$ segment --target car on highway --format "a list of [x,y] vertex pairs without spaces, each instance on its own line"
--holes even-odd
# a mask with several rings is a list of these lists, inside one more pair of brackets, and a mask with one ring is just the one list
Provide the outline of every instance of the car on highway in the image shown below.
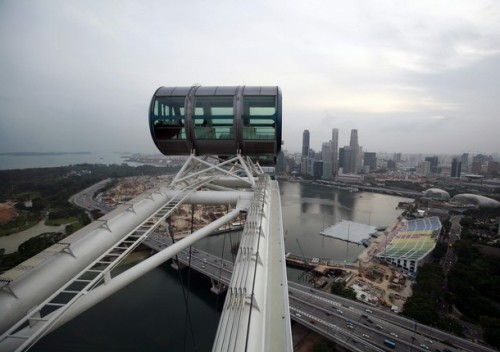
[[337,309],[337,312],[341,314],[343,314],[343,311],[339,309]]
[[367,339],[371,338],[368,336],[370,335],[368,335],[364,333],[363,332],[362,337],[363,337]]
[[297,313],[295,315],[300,318],[301,316],[302,318],[301,314]]
[[428,350],[430,348],[424,344],[420,344],[420,348],[421,347]]
[[397,338],[398,336],[399,335],[393,332],[391,332],[390,335]]
[[373,313],[373,311],[367,308],[366,310],[365,308],[365,311],[371,314]]

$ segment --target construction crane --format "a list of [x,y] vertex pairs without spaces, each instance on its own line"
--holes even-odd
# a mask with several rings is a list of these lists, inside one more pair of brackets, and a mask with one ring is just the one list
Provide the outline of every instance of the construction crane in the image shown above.
[[298,239],[296,239],[296,241],[298,245],[302,258],[303,261],[306,266],[309,264],[305,256],[304,255],[302,248]]

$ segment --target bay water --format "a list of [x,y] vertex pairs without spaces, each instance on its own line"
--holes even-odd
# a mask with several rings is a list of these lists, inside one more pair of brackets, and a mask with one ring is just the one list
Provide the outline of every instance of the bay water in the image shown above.
[[[39,341],[31,351],[211,351],[225,295],[217,296],[210,292],[210,281],[205,277],[187,269],[183,270],[181,275],[165,263]],[[401,210],[396,209],[397,203],[408,198],[365,192],[352,192],[310,184],[289,182],[280,182],[281,197],[286,251],[307,256],[352,261],[362,252],[363,246],[323,237],[317,233],[343,219],[379,226],[386,226],[394,223]],[[234,233],[209,237],[197,243],[197,247],[230,260],[230,246],[239,241],[240,233]],[[288,268],[288,280],[299,281],[301,270]],[[182,288],[190,287],[187,309]]]

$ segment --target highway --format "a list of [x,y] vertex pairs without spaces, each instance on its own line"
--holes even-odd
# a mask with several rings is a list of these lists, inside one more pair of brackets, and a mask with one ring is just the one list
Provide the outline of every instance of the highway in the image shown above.
[[[440,351],[444,352],[455,351],[490,352],[495,350],[418,323],[390,312],[372,307],[360,302],[354,301],[290,281],[288,285],[289,291],[290,315],[293,320],[319,333],[329,339],[353,351],[386,351],[390,348],[384,345],[384,340],[391,340],[395,345],[394,351]],[[233,266],[232,262],[225,260],[196,248],[192,248],[190,253],[189,248],[178,255],[178,261],[211,278],[226,285],[230,282]],[[171,244],[171,240],[162,235],[153,234],[143,243],[154,250],[159,251]]]
[[102,203],[95,201],[93,197],[96,192],[110,182],[111,179],[106,179],[95,184],[74,195],[69,198],[69,202],[74,204],[89,211],[96,209],[100,211],[104,214],[109,212],[114,209],[114,208]]

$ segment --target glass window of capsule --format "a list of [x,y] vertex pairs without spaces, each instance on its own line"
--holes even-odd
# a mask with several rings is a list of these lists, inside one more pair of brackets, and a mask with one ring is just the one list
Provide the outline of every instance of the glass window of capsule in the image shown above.
[[274,96],[245,96],[243,103],[243,113],[242,117],[243,123],[243,140],[272,140],[276,138],[276,105]]
[[234,119],[233,96],[220,96],[216,97],[212,96],[208,97],[201,96],[195,98],[195,106],[193,118],[194,120],[194,131],[196,140],[230,139],[234,139]]
[[152,121],[155,135],[158,140],[175,139],[185,140],[187,138],[185,126],[185,109],[184,105],[185,97],[157,97],[154,103]]

